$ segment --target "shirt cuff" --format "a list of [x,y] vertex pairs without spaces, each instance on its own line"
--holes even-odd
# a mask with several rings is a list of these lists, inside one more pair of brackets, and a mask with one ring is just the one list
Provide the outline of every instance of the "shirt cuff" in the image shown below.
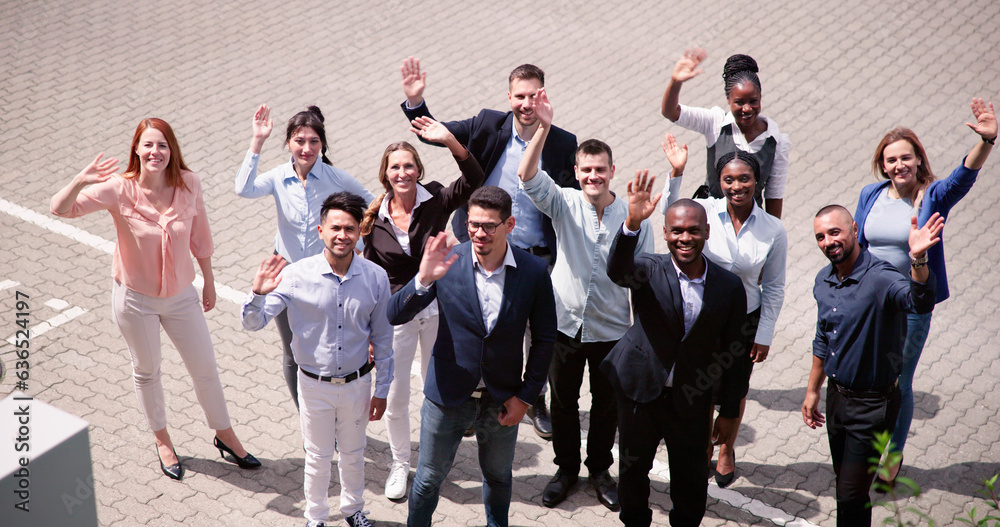
[[427,294],[430,290],[430,286],[424,286],[420,283],[419,279],[415,275],[414,279],[415,287],[415,291],[417,295],[422,295]]
[[251,291],[246,302],[246,305],[251,305],[257,308],[262,308],[265,304],[267,295],[259,295]]
[[622,233],[626,236],[637,236],[639,232],[639,230],[633,231],[632,231],[627,227],[625,222],[623,222],[622,227]]
[[409,103],[407,98],[404,102],[405,108],[408,110],[414,110],[419,108],[425,104],[426,103],[422,100],[420,105],[419,105],[415,107],[410,107]]

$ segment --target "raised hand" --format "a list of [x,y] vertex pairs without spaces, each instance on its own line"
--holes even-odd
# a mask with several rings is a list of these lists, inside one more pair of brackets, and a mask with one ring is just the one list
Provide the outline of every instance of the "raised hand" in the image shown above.
[[429,238],[425,245],[424,252],[420,262],[417,278],[420,284],[424,286],[428,286],[435,281],[445,276],[452,265],[458,258],[457,253],[449,257],[448,255],[452,247],[448,240],[447,232],[443,231],[437,235]]
[[268,138],[273,128],[273,123],[269,116],[270,114],[270,108],[265,104],[261,104],[253,116],[252,127],[254,139],[258,139],[263,140]]
[[702,48],[694,48],[685,50],[684,55],[676,62],[672,75],[672,79],[676,82],[684,82],[702,73],[704,70],[697,68],[700,64],[707,56],[707,52]]
[[638,230],[642,221],[650,217],[654,211],[663,194],[658,193],[651,199],[651,193],[655,180],[655,176],[648,176],[648,170],[638,170],[635,179],[627,184],[628,202],[628,215],[626,221],[626,225],[630,231],[634,231]]
[[944,226],[944,219],[940,214],[935,212],[928,220],[923,227],[917,229],[917,219],[914,215],[911,219],[910,233],[908,241],[911,255],[916,258],[924,256],[927,250],[938,243]]
[[425,116],[416,118],[412,121],[410,131],[428,141],[445,145],[453,141],[457,141],[454,136],[447,127],[430,117]]
[[688,155],[688,149],[686,144],[678,144],[675,138],[672,134],[668,133],[664,137],[664,141],[661,146],[669,161],[673,169],[671,173],[670,177],[678,177],[683,175]]
[[403,90],[411,108],[419,105],[423,99],[423,94],[426,83],[426,72],[421,72],[419,60],[411,56],[404,60],[401,69]]
[[118,159],[113,157],[103,161],[100,161],[104,154],[103,151],[86,167],[76,176],[76,182],[81,185],[85,186],[106,181],[118,170]]
[[258,295],[265,295],[275,290],[281,280],[279,274],[286,264],[284,258],[279,255],[271,255],[261,263],[255,276],[253,282],[253,292]]
[[992,102],[986,103],[983,99],[977,98],[973,98],[970,105],[977,123],[965,123],[984,139],[993,140],[998,136],[998,126]]
[[539,90],[536,98],[534,112],[539,121],[546,127],[550,127],[553,119],[553,109],[547,97],[547,93],[544,87]]

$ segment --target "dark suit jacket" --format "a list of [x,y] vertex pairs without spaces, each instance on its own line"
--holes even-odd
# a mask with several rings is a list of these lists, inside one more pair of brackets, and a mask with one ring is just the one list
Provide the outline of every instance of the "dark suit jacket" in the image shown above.
[[683,305],[678,278],[670,255],[652,254],[633,255],[638,236],[623,236],[620,228],[609,254],[608,275],[616,284],[632,289],[634,323],[601,364],[601,368],[619,395],[641,403],[650,402],[660,396],[667,379],[670,365],[675,365],[673,385],[675,408],[680,415],[693,417],[707,411],[712,402],[713,384],[720,383],[722,401],[720,416],[736,418],[747,381],[746,356],[750,350],[745,347],[741,332],[746,316],[746,296],[740,278],[707,260],[703,306],[688,335],[684,336]]
[[[485,178],[483,171],[472,155],[463,161],[457,161],[463,175],[446,187],[435,180],[422,185],[432,196],[413,211],[408,230],[410,242],[410,255],[405,253],[396,237],[392,224],[386,219],[376,218],[368,235],[364,236],[364,257],[385,269],[388,275],[393,293],[399,290],[417,274],[424,247],[429,237],[437,234],[446,228],[449,217],[455,209],[465,204],[473,191],[481,185]],[[383,199],[387,200],[392,199],[393,194],[390,190]]]
[[[493,110],[484,109],[475,117],[459,121],[451,121],[443,123],[480,163],[487,177],[492,173],[512,135],[514,117],[511,111],[505,113]],[[560,128],[553,126],[546,140],[541,157],[541,168],[547,172],[557,184],[563,187],[580,188],[574,170],[577,141],[576,136]],[[465,223],[467,219],[467,208],[463,207],[456,212],[452,222],[453,230],[460,241],[464,242],[469,240]],[[549,248],[556,254],[555,234],[548,217],[543,215],[543,233]],[[407,109],[405,100],[401,106],[408,119],[412,120],[422,116],[431,116],[426,102],[414,109]],[[436,146],[443,146],[436,143],[427,142],[421,138],[423,142]]]
[[[454,407],[466,402],[482,378],[493,400],[501,404],[513,396],[529,404],[537,400],[548,374],[557,328],[554,298],[546,263],[541,259],[510,245],[517,267],[507,269],[501,306],[495,326],[490,333],[486,331],[474,276],[471,243],[463,243],[453,250],[460,256],[445,276],[433,284],[427,294],[416,295],[415,278],[391,297],[388,308],[388,319],[393,326],[406,323],[437,297],[439,304],[439,323],[437,336],[430,361],[424,392],[427,398],[440,405]],[[531,342],[527,363],[523,366],[523,344],[526,326],[531,321]]]

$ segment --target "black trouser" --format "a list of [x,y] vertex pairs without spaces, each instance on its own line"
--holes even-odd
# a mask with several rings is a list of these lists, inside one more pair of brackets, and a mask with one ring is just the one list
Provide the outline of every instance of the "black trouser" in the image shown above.
[[827,390],[827,429],[834,469],[836,474],[837,525],[853,527],[871,525],[872,512],[868,504],[870,500],[869,491],[875,475],[869,472],[871,458],[877,458],[879,454],[873,444],[875,433],[882,431],[892,431],[900,408],[900,392],[898,386],[894,386],[889,394],[884,396],[841,393],[831,382]]
[[695,414],[702,417],[681,417],[675,409],[673,397],[682,395],[664,387],[664,394],[649,403],[638,403],[618,394],[619,449],[619,483],[618,492],[621,506],[620,519],[625,525],[646,527],[651,524],[652,512],[648,503],[650,492],[649,472],[652,467],[657,448],[662,439],[667,445],[670,479],[670,494],[673,507],[669,516],[671,525],[677,527],[697,527],[700,523],[706,511],[708,467],[708,448],[710,440],[710,408],[708,404]]
[[273,318],[282,342],[283,350],[283,359],[282,359],[284,378],[289,391],[297,409],[299,406],[297,384],[298,367],[291,349],[292,332],[289,325],[287,314],[287,310],[283,310]]
[[612,450],[617,426],[617,412],[614,392],[607,378],[601,372],[599,366],[616,343],[615,341],[581,343],[579,331],[576,338],[571,338],[558,331],[549,372],[549,382],[552,393],[551,400],[552,441],[556,464],[564,473],[579,474],[581,460],[581,428],[579,410],[579,400],[585,366],[588,366],[592,399],[587,445],[587,457],[585,464],[592,475],[609,469],[613,462]]

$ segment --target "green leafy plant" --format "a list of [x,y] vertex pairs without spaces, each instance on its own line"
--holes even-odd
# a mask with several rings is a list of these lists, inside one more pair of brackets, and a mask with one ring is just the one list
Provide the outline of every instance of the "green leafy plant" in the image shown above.
[[995,516],[993,511],[1000,511],[1000,501],[996,489],[996,483],[999,475],[994,475],[993,477],[983,482],[986,489],[977,491],[986,496],[986,505],[993,510],[987,510],[984,517],[977,520],[977,508],[974,506],[968,514],[968,518],[956,518],[959,522],[978,527],[1000,527],[1000,516]]

